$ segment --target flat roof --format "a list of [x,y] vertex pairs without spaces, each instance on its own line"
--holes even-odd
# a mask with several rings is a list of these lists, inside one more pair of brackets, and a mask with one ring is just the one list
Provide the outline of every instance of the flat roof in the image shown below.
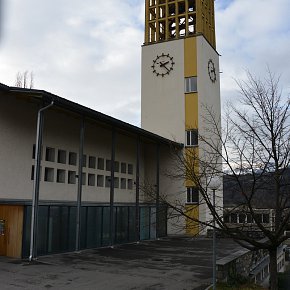
[[0,90],[3,91],[12,93],[29,95],[36,99],[40,99],[44,101],[45,105],[47,105],[53,101],[54,102],[54,106],[59,107],[78,114],[81,116],[90,118],[103,123],[119,129],[127,131],[136,135],[148,138],[156,142],[183,148],[184,144],[173,141],[151,132],[143,129],[137,126],[130,124],[97,111],[82,105],[61,97],[51,93],[44,90],[32,89],[8,86],[0,83]]

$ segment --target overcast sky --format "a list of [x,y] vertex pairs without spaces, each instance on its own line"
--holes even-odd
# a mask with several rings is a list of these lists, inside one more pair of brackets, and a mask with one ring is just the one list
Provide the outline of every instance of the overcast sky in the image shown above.
[[[34,73],[35,88],[45,90],[133,124],[140,125],[140,96],[141,46],[143,42],[144,12],[144,0],[41,0],[0,0],[1,5],[0,51],[0,82],[9,85],[14,85],[17,72],[28,70]],[[238,97],[237,89],[234,79],[244,79],[246,68],[263,78],[268,65],[274,73],[281,74],[281,84],[285,93],[290,93],[290,0],[216,0],[216,21],[217,49],[220,54],[221,84],[222,102]]]

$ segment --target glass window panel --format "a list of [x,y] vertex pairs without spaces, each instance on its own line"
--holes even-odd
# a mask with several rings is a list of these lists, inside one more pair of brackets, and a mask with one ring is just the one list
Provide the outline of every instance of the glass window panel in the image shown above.
[[47,161],[54,162],[55,160],[55,149],[50,147],[47,147],[46,150],[46,155],[45,160]]
[[119,243],[123,243],[128,242],[128,207],[117,207],[116,210],[116,242]]
[[61,206],[60,209],[60,216],[61,214],[60,221],[61,221],[60,228],[60,251],[63,252],[68,251],[69,245],[69,240],[68,242],[69,236],[69,223],[68,225],[69,219],[69,208],[66,206]]
[[36,148],[36,144],[33,144],[32,155],[32,159],[35,159]]
[[49,182],[53,182],[54,180],[54,168],[51,168],[45,167],[45,172],[44,181]]
[[61,248],[61,220],[60,207],[56,206],[51,206],[50,208],[49,215],[49,219],[48,238],[48,253],[55,253],[60,252]]
[[106,171],[111,171],[111,160],[106,160]]
[[230,221],[229,217],[230,218],[231,217],[227,214],[225,214],[224,217],[224,221],[225,223],[229,223]]
[[57,183],[65,183],[65,181],[66,171],[62,169],[57,169]]
[[119,163],[120,162],[116,161],[114,163],[114,170],[115,172],[119,172]]
[[123,162],[121,164],[121,173],[126,173],[127,172],[126,168],[127,170],[127,164]]
[[231,223],[237,223],[237,214],[236,213],[232,213],[231,216]]
[[77,153],[73,152],[69,152],[69,165],[77,165]]
[[105,187],[109,188],[111,183],[111,177],[110,176],[106,176],[105,185]]
[[104,158],[98,158],[98,169],[100,170],[104,170]]
[[128,174],[133,174],[133,164],[128,164]]
[[114,177],[114,188],[119,188],[119,178],[118,177]]
[[92,156],[89,156],[89,168],[91,168],[95,169],[96,167],[96,157]]
[[47,236],[48,216],[48,206],[39,206],[38,217],[38,226],[37,235],[38,233],[37,242],[37,253],[38,255],[42,255],[47,254]]
[[142,240],[149,239],[150,237],[150,222],[149,207],[140,207],[140,239]]
[[156,209],[155,207],[151,207],[150,210],[150,239],[155,239],[156,237]]
[[88,185],[91,186],[95,186],[95,174],[88,174]]
[[245,223],[246,219],[246,215],[244,213],[240,213],[239,216],[239,223]]
[[34,180],[34,173],[35,169],[34,171],[35,167],[36,166],[32,165],[31,172],[31,180]]
[[102,212],[101,207],[88,207],[87,220],[87,247],[90,248],[97,247],[101,246],[101,231],[102,223],[101,225],[102,219],[102,215],[101,217]]
[[186,133],[186,146],[197,146],[198,144],[198,131],[197,129],[193,129],[191,130],[187,130]]
[[256,214],[255,216],[257,221],[261,223],[262,221],[262,214]]
[[263,214],[263,223],[269,223],[270,221],[270,219],[269,214]]
[[68,171],[68,183],[71,184],[76,184],[76,171]]
[[197,92],[197,77],[187,77],[189,78],[185,78],[185,93],[188,93]]
[[57,162],[59,163],[66,164],[66,151],[64,150],[58,150],[58,159],[57,157],[58,161]]
[[251,214],[249,212],[247,215],[247,223],[253,223],[253,218]]
[[81,206],[81,220],[80,237],[80,245],[81,249],[83,249],[87,248],[87,207],[83,206],[82,208]]
[[121,178],[121,189],[126,189],[126,178]]
[[160,206],[158,215],[159,219],[159,228],[158,226],[159,233],[159,237],[163,237],[167,235],[167,207],[165,206]]
[[88,166],[87,165],[87,157],[84,153],[82,163],[83,168],[84,167]]
[[127,186],[128,184],[127,188],[130,190],[134,189],[133,188],[133,180],[132,179],[128,179],[128,183]]
[[110,208],[108,207],[103,207],[103,216],[102,221],[103,219],[102,230],[103,228],[102,237],[102,246],[106,246],[110,244],[110,237],[109,233],[110,221]]
[[68,238],[68,250],[70,251],[74,251],[76,246],[76,222],[77,208],[75,207],[70,207],[69,210],[69,221]]
[[104,187],[104,176],[102,175],[97,175],[97,186],[100,187]]
[[134,207],[129,207],[129,230],[128,228],[129,234],[129,242],[132,242],[137,240],[136,231],[136,208]]
[[197,187],[187,187],[187,202],[190,203],[198,203],[199,201],[199,191]]
[[82,173],[82,185],[86,185],[86,173]]

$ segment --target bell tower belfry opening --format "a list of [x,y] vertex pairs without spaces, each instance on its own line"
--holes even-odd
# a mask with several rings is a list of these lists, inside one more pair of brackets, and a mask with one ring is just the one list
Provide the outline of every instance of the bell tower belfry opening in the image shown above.
[[[184,144],[186,150],[193,150],[197,155],[203,152],[202,144],[199,144],[199,135],[207,134],[203,119],[205,113],[205,107],[212,107],[216,115],[220,116],[221,109],[220,100],[219,55],[216,50],[214,4],[214,0],[145,0],[145,39],[142,48],[141,107],[141,127],[167,138]],[[189,180],[184,180],[184,203],[195,217],[203,221],[209,219],[209,213],[205,206],[199,206],[200,197],[198,189]],[[191,234],[197,234],[200,230],[198,226],[190,228],[188,223],[187,232]]]
[[195,34],[202,33],[213,47],[215,48],[215,31],[214,8],[214,1],[212,0],[205,1],[197,0],[151,0],[146,1],[145,45],[151,43],[162,41],[166,41],[183,37],[187,37]]

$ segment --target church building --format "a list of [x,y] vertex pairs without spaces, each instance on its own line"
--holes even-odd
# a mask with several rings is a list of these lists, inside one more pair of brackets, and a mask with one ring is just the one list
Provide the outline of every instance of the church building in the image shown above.
[[198,134],[206,134],[202,119],[205,105],[211,106],[220,115],[219,59],[215,47],[214,0],[145,0],[145,40],[142,50],[141,128],[129,124],[42,90],[11,87],[0,84],[0,255],[33,259],[40,255],[86,249],[157,238],[176,233],[201,234],[199,227],[187,227],[186,220],[182,230],[176,228],[169,214],[170,210],[161,197],[164,193],[187,207],[191,215],[202,220],[208,219],[208,212],[205,206],[199,206],[199,193],[195,186],[187,180],[175,180],[167,174],[175,168],[172,152],[184,152],[191,149],[202,155],[202,145],[198,141]]

